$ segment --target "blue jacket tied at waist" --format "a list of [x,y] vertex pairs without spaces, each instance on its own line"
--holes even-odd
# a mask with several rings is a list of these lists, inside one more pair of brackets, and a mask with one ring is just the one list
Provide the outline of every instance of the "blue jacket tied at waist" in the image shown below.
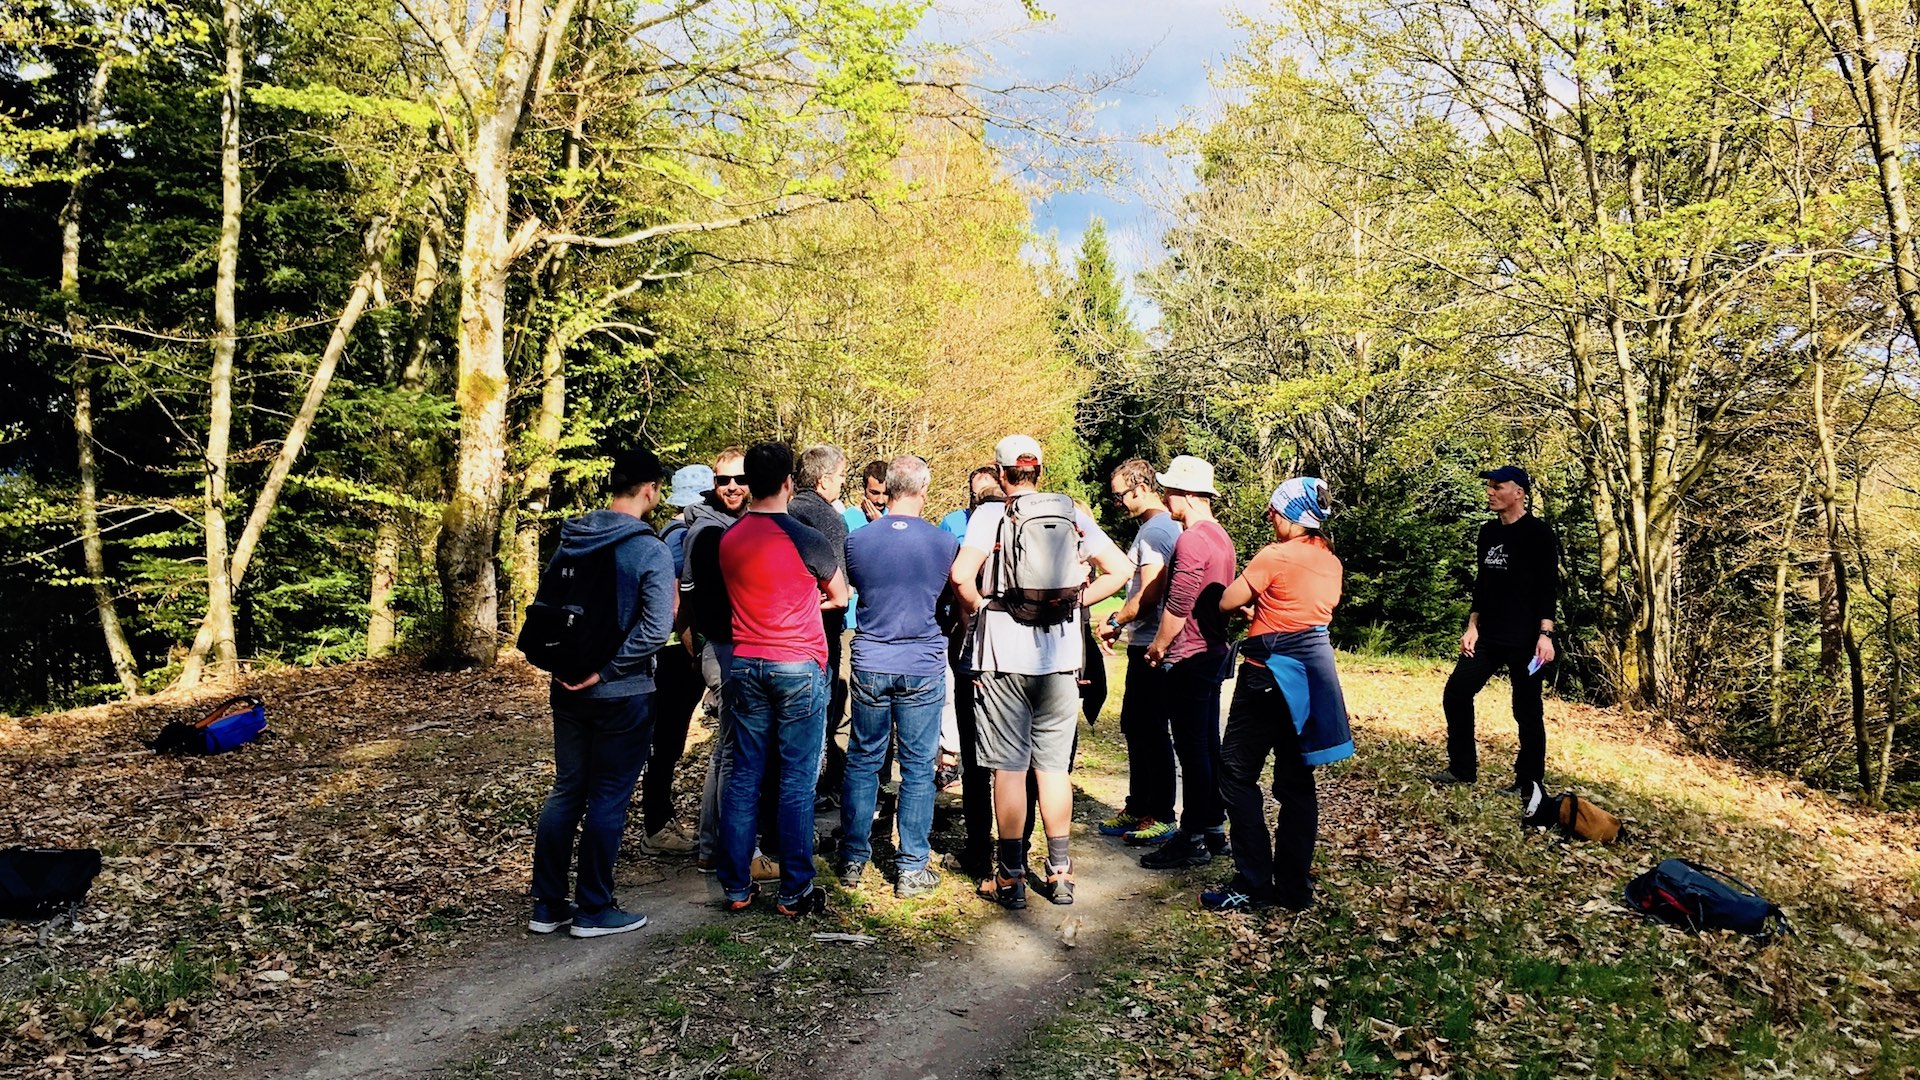
[[1355,753],[1343,694],[1327,629],[1316,627],[1301,631],[1266,634],[1248,638],[1240,648],[1244,657],[1263,664],[1271,672],[1285,700],[1300,738],[1303,762],[1311,767],[1344,760]]

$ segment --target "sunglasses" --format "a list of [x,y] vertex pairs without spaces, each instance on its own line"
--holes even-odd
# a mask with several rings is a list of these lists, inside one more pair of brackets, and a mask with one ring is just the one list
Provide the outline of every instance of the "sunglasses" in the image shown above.
[[1132,493],[1135,489],[1129,488],[1121,491],[1110,492],[1110,497],[1113,502],[1118,503],[1123,503],[1128,495]]
[[745,486],[747,481],[745,474],[715,474],[714,483],[716,487],[727,486]]

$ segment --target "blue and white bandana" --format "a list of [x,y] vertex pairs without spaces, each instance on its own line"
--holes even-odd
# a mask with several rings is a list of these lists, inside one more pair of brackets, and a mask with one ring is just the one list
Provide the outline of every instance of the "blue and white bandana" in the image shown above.
[[1282,516],[1306,528],[1319,528],[1329,515],[1327,489],[1324,481],[1314,477],[1296,477],[1286,481],[1274,490],[1270,500],[1270,507]]

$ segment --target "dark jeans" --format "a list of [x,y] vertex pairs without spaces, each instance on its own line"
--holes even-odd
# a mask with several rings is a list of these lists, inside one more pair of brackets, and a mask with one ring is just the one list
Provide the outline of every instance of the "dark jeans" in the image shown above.
[[852,864],[870,861],[874,811],[890,744],[897,729],[901,782],[896,806],[899,836],[897,867],[902,873],[924,869],[930,858],[928,841],[932,823],[934,794],[933,777],[946,685],[943,675],[911,676],[855,670],[851,682],[852,718],[841,809],[842,861]]
[[994,860],[994,818],[992,802],[993,773],[978,764],[978,722],[976,689],[973,682],[974,673],[963,660],[954,665],[954,704],[959,735],[962,770],[962,805],[965,839],[960,859],[964,871],[969,877],[982,878],[992,872]]
[[[1261,665],[1241,664],[1221,747],[1220,789],[1231,825],[1236,870],[1257,890],[1268,890],[1268,898],[1289,907],[1304,908],[1312,903],[1310,872],[1317,835],[1318,809],[1314,772],[1302,760],[1299,737],[1285,700],[1269,671]],[[1269,833],[1259,779],[1269,752],[1274,756],[1274,796],[1280,806],[1276,831]]]
[[1133,817],[1172,821],[1176,782],[1173,747],[1164,702],[1165,672],[1145,659],[1146,646],[1129,646],[1119,721],[1128,753],[1129,787],[1124,812]]
[[655,719],[652,749],[642,781],[642,813],[644,830],[649,836],[674,821],[673,788],[675,770],[685,750],[693,712],[699,703],[704,686],[697,663],[680,644],[670,643],[659,652],[655,675],[654,714]]
[[[720,848],[716,874],[729,900],[748,898],[757,808],[764,783],[776,784],[779,799],[777,819],[782,873],[780,899],[794,902],[811,891],[814,872],[814,783],[818,767],[828,691],[827,675],[816,661],[783,662],[734,656],[727,684],[735,739],[732,766],[722,798]],[[768,768],[777,767],[777,776],[768,774]]]
[[555,779],[536,826],[531,893],[537,899],[562,905],[568,897],[568,865],[574,861],[575,835],[579,836],[574,898],[580,911],[591,915],[614,905],[613,872],[638,775],[646,762],[652,739],[651,694],[605,699],[585,699],[555,686],[551,694],[554,722]]
[[1182,831],[1193,834],[1220,828],[1226,817],[1219,786],[1221,768],[1220,693],[1225,657],[1220,654],[1201,654],[1167,666],[1163,685],[1165,709],[1169,717],[1173,744],[1181,769]]
[[1511,684],[1513,714],[1518,728],[1519,748],[1514,767],[1516,780],[1523,783],[1543,780],[1546,738],[1544,729],[1541,674],[1528,674],[1527,668],[1534,655],[1533,646],[1498,646],[1483,640],[1478,643],[1475,656],[1460,655],[1443,691],[1443,709],[1447,723],[1449,771],[1463,780],[1477,779],[1474,697],[1500,669],[1505,668]]
[[842,674],[845,648],[844,634],[845,614],[836,610],[823,615],[823,621],[828,649],[829,696],[825,715],[823,755],[817,779],[816,791],[820,796],[838,795],[842,788],[848,752],[840,746],[839,737],[846,728],[848,716],[849,686],[847,678]]

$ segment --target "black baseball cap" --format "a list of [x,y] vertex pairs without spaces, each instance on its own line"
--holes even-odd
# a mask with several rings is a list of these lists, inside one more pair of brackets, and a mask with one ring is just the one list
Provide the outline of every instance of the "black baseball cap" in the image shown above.
[[1509,464],[1491,470],[1483,471],[1478,474],[1483,480],[1494,482],[1514,482],[1524,491],[1530,494],[1531,484],[1529,474],[1521,467]]
[[607,482],[608,489],[614,493],[625,492],[649,482],[661,482],[665,476],[663,466],[654,451],[643,449],[630,449],[618,453],[614,456]]

